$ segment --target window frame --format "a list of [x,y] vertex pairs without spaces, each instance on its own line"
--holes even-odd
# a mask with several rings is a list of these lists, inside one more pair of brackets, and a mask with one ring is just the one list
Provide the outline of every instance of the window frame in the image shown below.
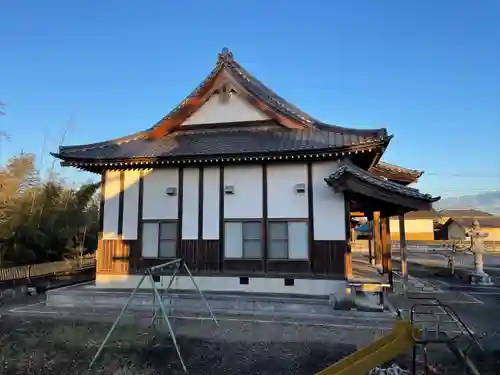
[[[305,223],[308,234],[310,230],[309,226],[310,224],[307,218],[273,218],[267,220],[267,261],[273,262],[274,261],[291,261],[289,262],[298,261],[303,261],[307,259],[300,259],[290,258],[290,246],[289,242],[290,240],[289,223]],[[271,247],[272,239],[270,234],[271,232],[270,228],[272,223],[284,223],[286,226],[286,245],[287,243],[286,252],[286,258],[275,258],[271,257]],[[284,241],[280,239],[275,241]]]
[[[289,243],[289,230],[288,226],[289,220],[284,219],[276,220],[270,219],[267,223],[267,244],[268,252],[267,257],[269,261],[277,261],[290,260]],[[287,238],[281,239],[275,239],[274,241],[282,243],[282,242],[286,242],[286,253],[285,257],[271,257],[271,249],[273,240],[271,236],[271,224],[284,224],[285,228],[285,237]]]
[[[174,219],[154,220],[156,219],[147,219],[141,221],[141,259],[173,259],[177,258],[177,251],[179,239],[178,230],[179,232],[178,224],[178,220]],[[142,255],[142,249],[143,245],[144,237],[143,238],[144,228],[143,230],[145,224],[157,224],[158,228],[157,246],[156,257],[146,256],[146,257]],[[160,247],[162,241],[174,241],[175,245],[175,253],[173,257],[160,257]],[[161,239],[161,224],[175,224],[175,239]]]
[[[244,220],[246,221],[242,221],[242,239],[241,237],[242,245],[242,259],[245,260],[262,260],[263,258],[263,245],[262,247],[263,235],[262,226],[263,221],[261,220]],[[245,239],[244,223],[257,223],[259,226],[259,237],[258,239],[252,238]],[[258,240],[260,252],[259,250],[260,256],[258,257],[245,257],[245,242],[253,242],[251,243],[257,242]]]
[[[225,243],[224,246],[224,260],[235,260],[262,261],[264,260],[263,239],[263,229],[262,231],[263,220],[257,218],[253,219],[252,218],[248,219],[224,219],[224,234],[226,231],[226,223],[237,223],[241,224],[241,237],[240,239],[242,252],[241,257],[227,257],[226,254]],[[245,257],[245,242],[244,230],[243,228],[245,223],[257,223],[260,229],[259,236],[260,257]],[[252,239],[250,238],[246,241],[257,241],[257,239]]]

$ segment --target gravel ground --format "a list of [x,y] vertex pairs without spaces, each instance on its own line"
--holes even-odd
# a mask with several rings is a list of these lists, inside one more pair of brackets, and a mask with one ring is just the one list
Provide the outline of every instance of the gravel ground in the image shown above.
[[[120,325],[95,366],[91,371],[87,370],[88,363],[110,327],[110,323],[60,321],[53,319],[25,319],[4,315],[0,320],[0,375],[27,374],[184,374],[171,340],[164,327],[154,328],[137,325]],[[175,324],[180,349],[190,374],[312,374],[324,368],[380,336],[383,332],[325,327],[222,321],[218,330],[211,321],[194,321],[178,320]],[[408,365],[407,359],[400,357],[398,362],[405,362],[404,367]]]
[[[165,326],[149,327],[145,320],[127,321],[120,325],[92,370],[88,371],[88,365],[111,325],[109,317],[102,316],[103,321],[84,321],[75,315],[74,320],[53,318],[31,318],[5,315],[0,318],[0,375],[29,374],[45,375],[94,374],[130,375],[147,374],[184,374],[170,337]],[[372,342],[388,331],[326,326],[247,322],[222,320],[218,329],[212,321],[179,319],[174,322],[174,327],[182,355],[190,374],[274,374],[313,374],[360,348]],[[459,374],[463,371],[457,360],[442,346],[429,346],[429,361],[440,374]],[[396,358],[384,367],[394,363],[406,369],[411,367],[411,352]],[[483,366],[487,371],[481,374],[499,374],[494,366]],[[422,361],[420,356],[418,369],[422,369]]]

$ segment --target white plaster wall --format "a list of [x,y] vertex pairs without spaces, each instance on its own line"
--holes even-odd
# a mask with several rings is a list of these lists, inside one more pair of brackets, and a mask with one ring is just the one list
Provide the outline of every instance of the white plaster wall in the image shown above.
[[[429,232],[434,233],[434,225],[432,219],[405,219],[405,233],[420,233]],[[399,219],[390,219],[390,229],[391,233],[399,233]]]
[[183,200],[182,223],[182,239],[198,239],[198,222],[199,200],[199,168],[185,168],[183,172]]
[[[158,169],[148,170],[144,172],[143,205],[143,219],[172,220],[178,219],[178,191],[179,187],[178,180],[178,168],[167,168],[165,169]],[[167,187],[177,187],[177,194],[174,196],[170,196],[166,194]]]
[[203,239],[219,239],[219,185],[220,171],[219,167],[208,167],[204,168],[203,177]]
[[316,162],[312,166],[313,199],[314,223],[314,240],[346,240],[345,221],[345,206],[343,193],[335,193],[333,189],[327,185],[324,179],[334,172],[338,167],[338,162],[334,161]]
[[[343,296],[346,294],[346,289],[347,285],[346,281],[338,280],[295,279],[293,286],[285,286],[283,278],[249,278],[249,283],[246,285],[240,285],[238,277],[194,276],[195,280],[202,291],[238,292],[259,293],[287,293],[307,295],[326,296],[332,295]],[[123,288],[132,289],[136,287],[141,276],[137,275],[112,275],[98,274],[96,277],[96,286],[100,288]],[[172,289],[187,290],[195,290],[193,283],[188,276],[177,276],[172,285]],[[160,282],[155,284],[160,288],[167,286],[170,280],[170,276],[162,276]],[[146,280],[141,286],[142,289],[151,288],[150,282]]]
[[235,93],[232,93],[228,101],[224,103],[220,99],[220,94],[215,94],[210,97],[206,103],[180,125],[206,124],[211,123],[241,122],[243,121],[256,121],[270,119],[267,115],[252,105]]
[[224,193],[224,218],[228,219],[233,218],[262,218],[262,204],[263,194],[262,166],[229,166],[224,168],[224,186],[231,185],[234,187],[234,194],[230,195]]
[[[269,165],[267,168],[268,219],[278,218],[308,218],[308,212],[307,175],[307,164],[277,164],[275,165]],[[303,193],[297,193],[294,185],[303,183],[307,190]]]
[[103,224],[103,239],[114,239],[118,238],[118,220],[119,204],[120,182],[120,171],[105,171],[104,203]]
[[129,240],[133,240],[137,239],[138,218],[139,202],[139,190],[140,170],[128,170],[124,172],[124,189],[123,212],[123,224],[122,231],[123,239]]

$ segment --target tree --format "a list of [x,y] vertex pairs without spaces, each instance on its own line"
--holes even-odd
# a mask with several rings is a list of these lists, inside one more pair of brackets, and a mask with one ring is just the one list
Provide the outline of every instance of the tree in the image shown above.
[[98,207],[96,192],[99,187],[99,183],[92,183],[84,184],[77,189],[66,187],[62,180],[53,178],[48,181],[42,181],[35,165],[35,154],[25,154],[10,159],[0,170],[0,266],[60,260],[66,256],[72,256],[86,252],[93,251],[97,245],[98,221]]

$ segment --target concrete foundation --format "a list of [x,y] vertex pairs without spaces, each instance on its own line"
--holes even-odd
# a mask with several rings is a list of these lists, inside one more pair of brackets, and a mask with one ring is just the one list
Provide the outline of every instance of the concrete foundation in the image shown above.
[[[333,313],[335,300],[327,297],[273,294],[230,293],[202,292],[215,314],[234,315],[256,314],[303,315],[327,316]],[[125,289],[104,289],[86,285],[58,289],[46,292],[46,306],[61,307],[88,307],[118,309],[126,303],[132,291]],[[197,292],[191,291],[174,290],[162,295],[162,301],[168,312],[173,315],[178,314],[208,314],[207,308]],[[152,310],[159,305],[154,297],[152,288],[148,290],[140,289],[130,304],[130,310]]]
[[[194,280],[204,292],[229,293],[233,293],[244,294],[248,293],[259,294],[275,294],[294,295],[317,296],[330,296],[332,295],[341,300],[346,293],[347,283],[345,280],[341,280],[306,278],[294,278],[292,285],[287,285],[285,278],[259,277],[248,277],[245,284],[241,282],[240,277],[230,276],[194,276]],[[141,275],[126,275],[96,274],[95,286],[103,289],[126,290],[135,288],[141,279]],[[194,285],[191,279],[186,275],[177,275],[171,285],[171,289],[181,291],[195,291]],[[156,287],[160,289],[165,289],[170,283],[171,276],[161,276],[157,279]],[[141,290],[151,288],[150,282],[146,279],[141,285]]]
[[[224,292],[203,291],[203,294],[216,315],[246,315],[265,316],[270,314],[274,316],[317,317],[331,317],[337,309],[345,310],[346,302],[352,301],[351,307],[355,307],[355,297],[344,291],[344,297],[338,295],[308,295],[264,293]],[[51,307],[96,308],[120,309],[127,301],[131,295],[132,289],[121,289],[101,288],[91,284],[83,284],[53,290],[46,292],[46,305]],[[208,315],[208,311],[198,292],[187,290],[172,290],[167,294],[159,288],[164,306],[171,315]],[[137,293],[130,305],[131,310],[153,310],[156,306],[159,310],[159,305],[154,296],[152,289],[141,288]]]

